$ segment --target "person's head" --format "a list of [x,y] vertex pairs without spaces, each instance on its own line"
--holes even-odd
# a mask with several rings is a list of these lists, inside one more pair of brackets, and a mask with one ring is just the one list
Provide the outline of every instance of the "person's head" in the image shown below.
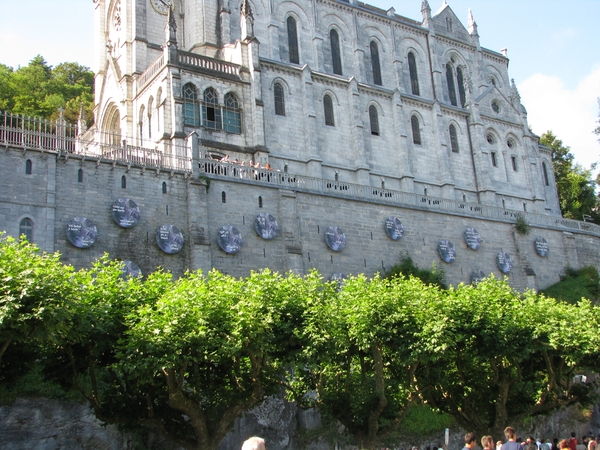
[[538,449],[537,445],[535,441],[527,441],[525,448],[525,450],[538,450]]
[[504,433],[507,439],[512,440],[514,440],[516,435],[515,430],[514,428],[509,426],[505,428]]
[[571,432],[571,437],[574,438],[576,437],[576,433],[575,432]]
[[564,439],[560,441],[558,445],[559,449],[562,449],[569,448],[568,440]]
[[252,437],[248,439],[243,443],[241,450],[266,450],[265,443],[265,442],[262,438],[258,437]]
[[500,440],[496,442],[496,448],[497,450],[501,449],[501,448],[503,444],[504,443]]
[[476,441],[476,437],[475,433],[471,432],[467,432],[469,433],[466,433],[464,438],[465,444],[466,447],[473,448],[477,445]]
[[494,447],[493,439],[492,436],[488,436],[483,436],[481,439],[481,444],[484,449],[493,449]]

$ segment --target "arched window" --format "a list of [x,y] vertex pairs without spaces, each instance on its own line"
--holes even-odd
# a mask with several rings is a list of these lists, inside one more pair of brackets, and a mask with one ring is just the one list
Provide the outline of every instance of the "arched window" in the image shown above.
[[449,132],[452,152],[459,153],[459,149],[458,138],[456,128],[452,123],[449,127]]
[[184,121],[185,125],[196,126],[200,126],[199,106],[197,88],[191,83],[187,83],[183,88],[184,106],[183,104]]
[[335,126],[334,113],[333,108],[333,104],[332,100],[330,96],[326,94],[323,99],[324,110],[325,124],[331,126]]
[[413,142],[414,144],[421,145],[421,141],[420,126],[418,117],[416,115],[412,115],[414,116],[411,116],[411,126],[413,138]]
[[409,71],[411,86],[411,91],[413,95],[420,95],[417,69],[415,57],[413,52],[408,52],[408,59]]
[[377,42],[371,40],[370,45],[370,49],[371,63],[373,78],[373,83],[376,85],[382,85],[382,80],[379,55]]
[[452,67],[449,63],[446,66],[446,79],[448,87],[448,93],[451,105],[457,106],[456,90],[455,89],[454,79]]
[[143,145],[142,142],[144,138],[144,130],[145,110],[145,104],[140,107],[139,117],[139,121],[138,125],[139,131],[139,135],[140,145]]
[[157,94],[155,112],[156,110],[156,126],[158,132],[160,129],[160,111],[162,92],[162,88],[159,88]]
[[153,106],[154,108],[153,101],[153,97],[150,97],[148,104],[148,119],[147,117],[148,123],[148,137],[151,138],[152,136],[152,124]]
[[285,116],[285,104],[284,89],[280,83],[275,83],[274,88],[274,99],[275,113],[276,115]]
[[126,181],[126,177],[124,174],[121,179],[121,188],[125,189],[126,187],[127,182]]
[[30,175],[32,174],[32,161],[29,159],[27,159],[25,163],[25,174]]
[[299,64],[299,54],[297,33],[297,29],[296,20],[290,16],[287,20],[288,45],[289,55],[289,59],[290,63]]
[[332,29],[330,32],[330,42],[332,62],[333,72],[335,74],[342,75],[342,66],[340,49],[339,36],[336,30]]
[[226,203],[226,192],[224,191],[222,191],[222,196],[221,194],[222,202],[222,203]]
[[373,104],[369,108],[369,115],[370,125],[371,135],[374,135],[379,136],[380,132],[379,133],[378,113],[376,108]]
[[163,194],[167,194],[167,184],[168,183],[164,182],[162,184],[162,192]]
[[30,242],[33,242],[33,224],[32,220],[28,218],[25,218],[20,221],[19,228],[19,234],[20,236],[24,235],[26,239]]
[[549,179],[548,174],[547,167],[545,162],[542,162],[542,169],[544,181],[545,186],[549,186]]
[[492,164],[494,167],[498,167],[498,163],[497,156],[496,152],[492,152],[490,153],[491,157]]
[[464,83],[463,72],[461,67],[457,67],[457,80],[459,95],[460,102],[462,107],[465,107],[466,103],[466,97]]
[[227,93],[224,98],[223,119],[223,127],[225,131],[233,133],[241,134],[241,112],[239,108],[239,103],[237,97],[232,93]]
[[204,92],[204,100],[202,108],[202,122],[203,126],[210,129],[219,130],[222,128],[221,123],[221,111],[218,106],[218,96],[216,92],[213,88],[207,88]]
[[79,169],[78,170],[78,182],[81,183],[83,182],[83,169],[81,168]]

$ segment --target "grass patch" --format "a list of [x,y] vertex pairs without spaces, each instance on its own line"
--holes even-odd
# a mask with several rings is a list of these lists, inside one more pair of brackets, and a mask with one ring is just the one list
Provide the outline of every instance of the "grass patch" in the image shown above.
[[574,304],[580,301],[582,297],[586,298],[597,304],[600,299],[600,276],[596,268],[592,266],[587,266],[581,269],[566,268],[566,273],[561,281],[545,289],[540,291],[540,293],[552,298]]

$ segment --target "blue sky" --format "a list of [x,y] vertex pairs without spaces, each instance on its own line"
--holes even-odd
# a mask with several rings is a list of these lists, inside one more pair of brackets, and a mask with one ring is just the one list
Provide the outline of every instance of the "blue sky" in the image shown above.
[[[540,134],[550,129],[571,148],[578,162],[587,167],[593,162],[600,160],[600,144],[592,131],[596,125],[599,110],[597,100],[600,95],[600,0],[447,0],[449,5],[466,26],[469,8],[477,21],[481,46],[497,51],[506,47],[510,60],[509,75],[514,78],[528,113],[529,123],[535,133]],[[14,68],[26,65],[35,55],[40,54],[52,65],[72,61],[94,68],[94,30],[93,17],[94,5],[92,0],[0,0],[0,62]],[[417,20],[421,19],[421,0],[370,0],[366,2],[385,9],[394,7],[396,13]],[[444,0],[429,0],[433,14],[440,9]]]

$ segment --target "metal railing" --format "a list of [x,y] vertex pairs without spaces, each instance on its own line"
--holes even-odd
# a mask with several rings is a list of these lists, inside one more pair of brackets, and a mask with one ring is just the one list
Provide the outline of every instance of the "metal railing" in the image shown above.
[[66,157],[72,154],[90,157],[99,161],[103,160],[158,169],[192,172],[192,150],[184,143],[180,144],[169,141],[162,141],[151,148],[128,144],[136,141],[111,133],[104,132],[86,133],[85,139],[78,132],[77,126],[66,123],[65,119],[50,120],[31,117],[0,111],[0,146],[20,148],[27,150],[52,151]]
[[600,226],[586,222],[563,218],[559,216],[533,213],[447,199],[385,189],[369,186],[317,178],[246,166],[241,164],[225,163],[216,160],[204,158],[199,161],[199,168],[200,172],[210,177],[246,180],[257,183],[269,185],[279,188],[329,195],[346,198],[387,204],[395,206],[419,209],[508,222],[515,222],[520,215],[531,225],[562,229],[566,231],[580,231],[589,232],[600,235]]
[[68,123],[63,119],[51,120],[0,111],[0,143],[4,145],[9,145],[24,148],[41,150],[64,151],[73,151],[75,148],[75,143],[77,134],[77,127]]

